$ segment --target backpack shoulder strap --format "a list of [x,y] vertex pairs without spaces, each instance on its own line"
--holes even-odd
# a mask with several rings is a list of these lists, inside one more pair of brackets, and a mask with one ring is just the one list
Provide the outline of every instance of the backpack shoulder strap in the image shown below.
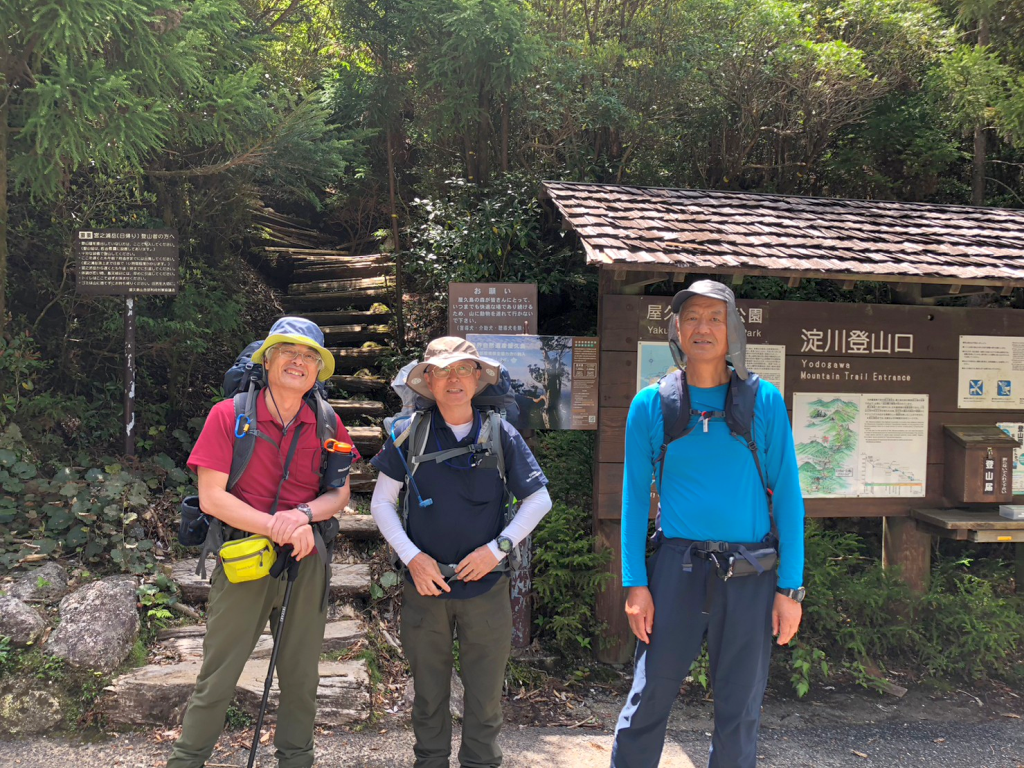
[[663,474],[668,445],[689,433],[690,407],[689,391],[685,381],[685,373],[681,370],[661,378],[659,385],[659,396],[663,420],[663,441],[659,453],[654,462],[659,488]]
[[731,375],[729,389],[726,401],[726,421],[732,435],[742,440],[750,451],[763,486],[766,496],[772,537],[777,541],[778,537],[773,508],[773,492],[769,485],[760,460],[758,447],[754,433],[754,413],[761,380],[757,374],[751,372],[746,380],[740,379],[734,370]]
[[226,488],[229,492],[237,483],[246,469],[254,451],[256,435],[258,431],[256,423],[256,401],[257,391],[255,383],[251,383],[247,392],[241,392],[233,396],[234,411],[235,415],[231,466]]
[[317,435],[322,450],[325,442],[330,439],[334,439],[337,433],[337,415],[327,399],[322,396],[318,388],[314,387],[306,401],[315,414]]

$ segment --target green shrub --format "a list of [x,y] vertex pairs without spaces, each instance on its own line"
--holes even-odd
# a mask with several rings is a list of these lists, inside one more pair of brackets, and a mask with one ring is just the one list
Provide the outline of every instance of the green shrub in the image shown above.
[[807,593],[801,630],[786,652],[777,655],[798,695],[803,696],[816,681],[827,677],[832,669],[842,670],[864,687],[878,687],[873,668],[899,666],[916,674],[965,680],[985,678],[1011,678],[1016,672],[1015,658],[1024,646],[1024,597],[1000,593],[996,585],[1009,582],[1006,563],[977,564],[963,557],[939,559],[934,566],[932,584],[927,595],[916,595],[900,580],[898,569],[884,570],[878,558],[867,554],[863,541],[857,534],[827,529],[818,521],[807,521],[805,581]]
[[614,577],[604,570],[611,557],[610,549],[599,554],[595,552],[590,513],[579,507],[571,507],[557,500],[551,510],[535,531],[533,563],[534,621],[543,642],[567,659],[575,659],[591,648],[591,638],[601,632],[604,627],[596,625],[595,614],[596,593],[602,585]]
[[593,471],[595,464],[595,453],[596,431],[553,431],[538,434],[534,453],[549,482],[548,490],[553,500],[560,501],[568,505],[589,508],[593,490]]
[[189,477],[164,454],[140,463],[137,469],[128,470],[113,459],[104,459],[102,466],[86,467],[65,466],[51,475],[45,473],[25,444],[17,425],[10,423],[0,435],[0,569],[11,569],[29,555],[66,555],[76,552],[87,563],[113,563],[120,571],[143,573],[152,567],[155,542],[149,536],[140,516],[151,505],[154,495],[170,490],[182,494],[189,483]]

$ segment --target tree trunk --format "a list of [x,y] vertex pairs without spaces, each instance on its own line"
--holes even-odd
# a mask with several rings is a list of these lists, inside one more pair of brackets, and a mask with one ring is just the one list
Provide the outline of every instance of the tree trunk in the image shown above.
[[5,88],[4,99],[0,101],[0,332],[5,328],[7,307],[6,300],[8,265],[8,218],[9,214],[7,197],[8,183],[7,139],[8,135],[8,104],[9,90]]
[[509,165],[509,135],[510,125],[509,104],[507,99],[502,101],[501,110],[501,169],[503,174],[507,174]]
[[[977,125],[974,130],[974,151],[972,165],[972,204],[978,206],[984,205],[986,146],[986,128],[982,125]],[[977,42],[979,47],[988,45],[990,41],[988,22],[986,18],[980,18],[978,25]]]
[[405,343],[403,301],[403,281],[401,257],[400,236],[396,201],[397,195],[396,190],[397,182],[394,161],[394,132],[390,130],[387,133],[387,154],[389,189],[389,200],[392,235],[394,241],[393,252],[395,263],[395,310],[397,337],[400,348],[404,348]]
[[481,90],[479,97],[480,114],[478,120],[477,152],[478,172],[478,182],[481,186],[485,186],[489,183],[490,167],[490,153],[489,149],[490,133],[490,97],[486,90]]

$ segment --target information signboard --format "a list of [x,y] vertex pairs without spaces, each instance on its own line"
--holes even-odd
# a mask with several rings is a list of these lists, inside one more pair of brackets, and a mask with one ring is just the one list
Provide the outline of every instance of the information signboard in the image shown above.
[[538,329],[537,285],[525,283],[449,283],[449,302],[448,325],[450,335],[466,338],[467,334],[484,334],[497,335],[534,333]]
[[1024,337],[1009,337],[962,335],[960,341],[958,375],[958,395],[959,407],[971,409],[1000,409],[1019,410],[1024,408]]
[[595,430],[597,426],[598,386],[598,339],[585,337],[478,334],[469,334],[466,339],[473,343],[481,355],[501,362],[509,372],[520,413],[519,427],[525,429],[562,430]]
[[172,230],[79,230],[74,241],[77,263],[76,292],[89,295],[114,295],[177,294],[179,282],[179,259],[177,233]]

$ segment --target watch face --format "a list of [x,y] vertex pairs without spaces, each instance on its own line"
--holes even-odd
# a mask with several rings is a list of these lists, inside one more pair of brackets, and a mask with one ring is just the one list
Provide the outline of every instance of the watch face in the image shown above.
[[499,550],[505,553],[509,553],[513,548],[512,540],[506,537],[502,536],[497,538],[497,543]]

